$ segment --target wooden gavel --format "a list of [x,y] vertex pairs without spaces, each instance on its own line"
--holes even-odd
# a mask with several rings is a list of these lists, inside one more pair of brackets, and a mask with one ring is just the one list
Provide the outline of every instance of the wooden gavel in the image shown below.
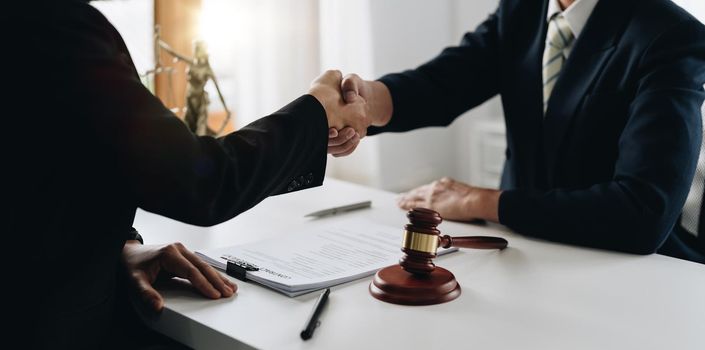
[[438,247],[448,248],[452,247],[482,249],[503,249],[507,247],[508,243],[505,239],[497,237],[481,236],[452,237],[448,235],[441,236],[441,232],[436,228],[442,221],[441,215],[433,210],[422,208],[415,208],[406,213],[410,223],[405,226],[405,231],[401,249],[404,254],[399,263],[405,271],[418,275],[426,275],[432,272],[436,267],[432,261],[437,255]]
[[401,249],[404,254],[397,264],[380,269],[375,275],[369,287],[370,294],[376,299],[394,304],[409,305],[432,305],[451,301],[459,297],[461,293],[461,288],[453,273],[441,267],[436,267],[432,261],[437,255],[438,246],[445,248],[454,247],[488,249],[503,249],[507,247],[508,243],[505,239],[497,237],[476,236],[460,237],[441,236],[440,231],[436,228],[442,221],[441,216],[435,211],[421,208],[417,208],[406,213],[410,223],[406,225]]

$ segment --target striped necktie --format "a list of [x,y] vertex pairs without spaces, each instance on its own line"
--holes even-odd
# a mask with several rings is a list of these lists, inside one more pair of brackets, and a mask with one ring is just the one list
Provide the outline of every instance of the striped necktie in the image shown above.
[[547,34],[547,40],[543,57],[543,67],[542,71],[543,81],[543,105],[545,114],[547,108],[549,99],[560,74],[567,57],[567,50],[571,45],[575,38],[569,26],[567,21],[562,14],[556,14],[549,22]]

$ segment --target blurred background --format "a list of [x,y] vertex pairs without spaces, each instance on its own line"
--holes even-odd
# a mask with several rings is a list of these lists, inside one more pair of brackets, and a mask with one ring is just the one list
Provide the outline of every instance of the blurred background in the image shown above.
[[[115,26],[124,38],[139,72],[144,73],[154,68],[156,55],[162,55],[161,61],[174,67],[170,80],[166,75],[146,76],[145,81],[169,108],[183,108],[185,85],[185,64],[171,62],[171,58],[154,48],[154,25],[160,25],[162,39],[178,51],[188,56],[192,55],[193,40],[200,38],[206,41],[212,66],[228,106],[233,112],[233,119],[227,130],[234,130],[275,111],[307,91],[311,81],[325,69],[340,69],[344,74],[356,73],[367,79],[377,78],[387,73],[413,68],[433,57],[445,47],[457,44],[464,33],[471,30],[496,9],[499,0],[168,0],[124,0],[92,2]],[[429,128],[402,134],[377,136],[364,139],[357,151],[350,158],[329,158],[328,176],[398,192],[447,176],[475,185],[497,188],[504,159],[504,128],[500,101],[496,98],[458,118],[450,128]],[[705,21],[705,0],[675,0],[701,21]],[[211,97],[210,114],[216,123],[224,117],[224,111],[210,83],[207,88]]]

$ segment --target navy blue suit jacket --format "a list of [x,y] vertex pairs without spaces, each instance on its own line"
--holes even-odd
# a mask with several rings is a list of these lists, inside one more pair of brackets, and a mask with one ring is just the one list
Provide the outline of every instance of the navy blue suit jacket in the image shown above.
[[560,242],[642,254],[657,252],[667,239],[678,239],[671,232],[683,206],[694,172],[702,133],[700,107],[705,97],[705,26],[668,0],[604,0],[599,2],[577,41],[555,87],[544,119],[542,103],[542,58],[546,33],[547,0],[502,0],[497,11],[473,32],[466,34],[459,46],[447,48],[439,56],[414,70],[386,76],[381,79],[391,90],[395,113],[387,127],[370,129],[371,134],[388,131],[400,132],[427,126],[446,126],[462,113],[500,93],[505,115],[508,145],[499,206],[499,221],[520,233]]

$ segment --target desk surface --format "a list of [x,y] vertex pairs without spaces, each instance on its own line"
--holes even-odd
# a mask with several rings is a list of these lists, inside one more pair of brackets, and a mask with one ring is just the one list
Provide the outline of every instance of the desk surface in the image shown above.
[[[510,232],[500,226],[482,226],[445,222],[439,228],[446,235],[497,235],[509,239],[509,248],[503,251],[462,250],[436,259],[436,265],[452,270],[462,287],[462,294],[456,301],[434,306],[401,306],[383,303],[371,297],[367,290],[371,277],[334,287],[313,339],[302,341],[299,335],[318,293],[291,298],[251,283],[237,282],[239,289],[235,297],[216,301],[206,300],[191,290],[167,286],[160,289],[166,300],[165,310],[151,323],[155,329],[197,349],[253,348],[272,349],[469,349],[705,349],[705,266],[659,255],[639,256],[579,248],[530,239]],[[405,213],[395,207],[394,194],[326,178],[325,187],[269,198],[251,210],[226,223],[210,228],[198,228],[140,211],[134,223],[149,244],[180,241],[193,250],[241,244],[327,223],[337,218],[312,219],[303,217],[307,213],[334,205],[369,199],[373,201],[371,209],[346,213],[339,217],[363,217],[401,228],[406,222]]]

